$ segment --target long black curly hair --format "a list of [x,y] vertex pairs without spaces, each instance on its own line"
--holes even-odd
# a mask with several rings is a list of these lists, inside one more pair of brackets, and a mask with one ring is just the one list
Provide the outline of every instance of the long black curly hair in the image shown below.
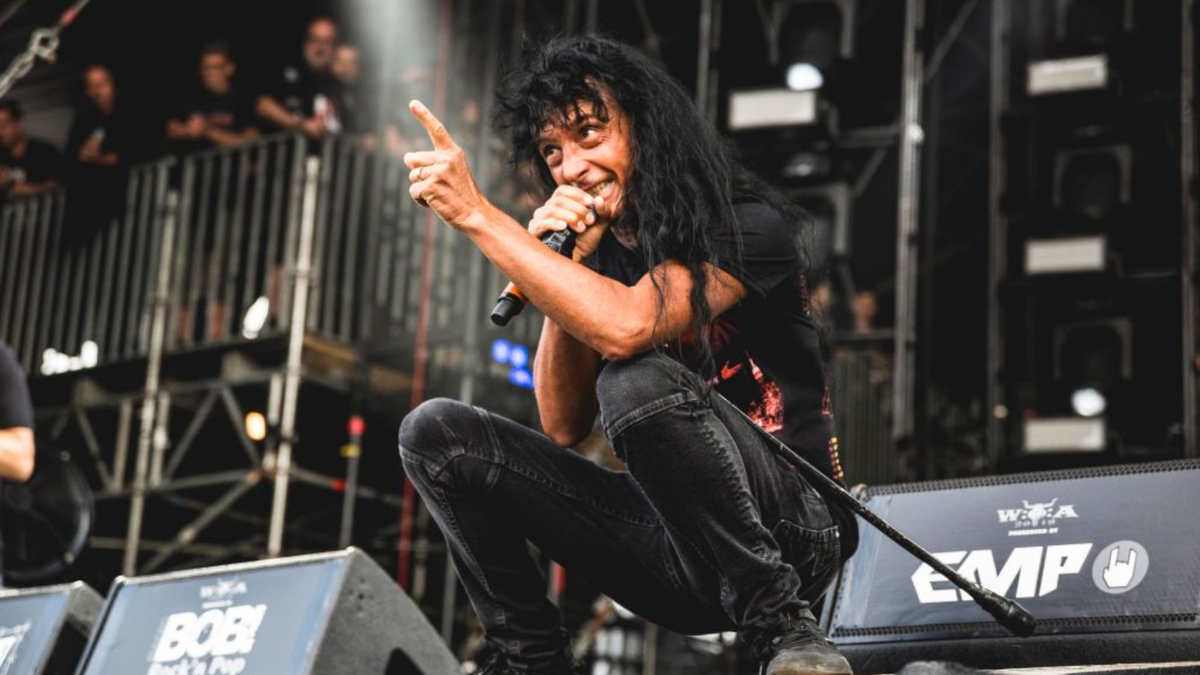
[[[693,281],[690,298],[693,314],[692,338],[701,370],[710,375],[713,367],[709,330],[713,316],[706,298],[705,264],[717,265],[713,242],[717,234],[735,226],[734,199],[756,199],[774,206],[799,228],[804,216],[737,160],[729,145],[698,112],[686,90],[661,67],[633,47],[605,36],[557,36],[539,43],[526,39],[521,66],[509,75],[497,93],[496,126],[511,137],[512,161],[520,175],[535,175],[547,198],[556,186],[550,172],[538,151],[538,136],[544,127],[572,122],[581,116],[580,105],[586,101],[600,120],[607,120],[610,113],[605,105],[606,93],[631,119],[632,172],[624,188],[622,214],[614,227],[635,233],[647,270],[671,259],[686,266]],[[659,293],[661,318],[663,292],[656,279],[651,277]]]

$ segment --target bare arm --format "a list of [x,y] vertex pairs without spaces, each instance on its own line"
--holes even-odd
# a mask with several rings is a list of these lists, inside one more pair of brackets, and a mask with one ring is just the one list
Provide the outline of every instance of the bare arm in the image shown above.
[[50,189],[58,185],[58,181],[53,179],[49,179],[41,182],[25,182],[14,185],[11,192],[12,196],[22,196],[34,194]]
[[600,364],[600,357],[594,350],[574,338],[548,318],[544,323],[534,363],[535,394],[544,432],[561,447],[571,447],[577,444],[591,432],[598,409],[595,386]]
[[225,147],[242,144],[251,141],[258,137],[259,133],[257,129],[253,127],[248,127],[244,130],[239,132],[232,132],[210,127],[206,129],[205,134],[208,139],[218,146]]
[[13,427],[0,430],[0,478],[22,483],[28,480],[32,474],[34,467],[34,435],[32,429],[25,427]]
[[[510,218],[489,205],[487,211],[471,219],[462,229],[488,258],[551,320],[576,339],[610,360],[626,359],[672,341],[691,329],[693,317],[689,296],[693,282],[689,272],[681,263],[669,261],[654,268],[631,287],[602,276],[586,267],[552,252]],[[739,280],[720,270],[708,266],[707,298],[714,317],[741,301],[747,292]],[[660,313],[660,296],[652,281],[655,276],[662,293]]]
[[303,120],[286,109],[273,97],[269,95],[262,95],[257,99],[256,112],[262,117],[282,128],[291,130],[299,128]]
[[[631,288],[549,250],[538,239],[483,197],[468,170],[464,152],[454,142],[445,128],[424,106],[414,102],[410,107],[424,125],[434,143],[435,151],[408,153],[404,158],[410,170],[410,194],[417,202],[434,209],[447,224],[465,234],[553,322],[582,343],[610,360],[626,359],[672,341],[691,328],[693,317],[689,296],[692,285],[690,273],[684,265],[669,261],[654,268]],[[707,267],[707,298],[713,317],[723,313],[747,295],[742,282],[717,268]]]

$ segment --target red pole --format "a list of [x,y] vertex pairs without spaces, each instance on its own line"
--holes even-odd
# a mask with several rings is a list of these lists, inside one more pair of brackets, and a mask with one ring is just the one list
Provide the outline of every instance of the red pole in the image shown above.
[[[428,328],[434,260],[433,247],[436,224],[436,217],[432,210],[426,210],[422,257],[422,273],[413,367],[413,384],[410,408],[415,409],[423,400],[424,393]],[[435,67],[434,98],[432,109],[443,118],[447,118],[446,103],[447,74],[450,55],[450,43],[453,13],[453,0],[443,0],[439,22],[437,56]],[[404,481],[403,504],[400,520],[400,537],[398,549],[398,581],[401,587],[407,591],[412,544],[412,527],[416,504],[416,490],[407,476]]]

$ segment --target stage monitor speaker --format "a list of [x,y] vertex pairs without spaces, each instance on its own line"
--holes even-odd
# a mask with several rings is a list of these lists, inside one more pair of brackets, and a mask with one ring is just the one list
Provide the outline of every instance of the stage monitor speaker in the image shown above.
[[0,590],[0,675],[67,675],[74,672],[102,605],[102,597],[83,582],[18,590]]
[[825,615],[827,633],[850,660],[856,672],[893,672],[912,661],[945,660],[985,668],[1200,661],[1200,460],[1171,462],[870,488],[862,492],[866,504],[962,575],[1021,603],[1038,619],[1038,629],[1031,638],[1012,637],[962,591],[863,522],[858,553],[846,564]]
[[117,578],[77,674],[82,675],[356,675],[450,675],[460,672],[456,661],[420,611],[376,563],[359,550],[351,548],[343,551],[132,578]]

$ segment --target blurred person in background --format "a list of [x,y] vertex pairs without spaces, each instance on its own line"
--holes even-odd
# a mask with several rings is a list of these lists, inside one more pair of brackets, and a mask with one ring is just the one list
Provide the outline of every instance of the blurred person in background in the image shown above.
[[338,87],[331,70],[339,33],[337,24],[329,17],[319,17],[310,22],[302,47],[302,61],[298,64],[289,64],[282,69],[278,78],[269,88],[268,92],[258,98],[256,108],[259,115],[278,130],[299,130],[314,139],[342,130],[335,105]]
[[166,133],[170,148],[178,153],[214,147],[227,147],[247,142],[259,136],[252,100],[236,89],[234,82],[237,66],[230,45],[223,41],[213,41],[202,48],[199,61],[199,76],[202,90],[196,100],[182,110],[179,116],[168,121]]
[[84,69],[82,78],[84,102],[77,112],[68,136],[67,155],[70,160],[85,166],[111,168],[129,164],[144,158],[145,154],[139,150],[144,144],[144,139],[130,113],[120,106],[117,85],[113,72],[105,65],[91,65]]
[[12,99],[0,101],[0,185],[9,195],[18,196],[33,194],[58,185],[62,177],[63,162],[61,153],[49,143],[27,136],[24,123],[24,112],[19,102]]
[[343,133],[358,136],[364,148],[370,150],[377,145],[373,120],[374,102],[365,94],[361,71],[360,53],[356,45],[343,41],[336,49],[331,66],[331,72],[337,83],[337,94],[335,98],[335,104],[342,128]]
[[[35,450],[33,410],[24,372],[7,344],[0,340],[0,497],[2,493],[4,481],[25,482],[33,475]],[[0,539],[0,586],[3,582],[3,558],[2,539]],[[0,506],[4,503],[1,497]]]
[[120,208],[127,168],[131,165],[148,158],[155,134],[145,134],[146,127],[138,124],[133,111],[122,104],[117,82],[112,71],[107,66],[95,64],[85,68],[82,73],[83,103],[77,111],[69,132],[66,153],[69,168],[68,175],[70,185],[68,214],[72,240],[82,241],[107,224]]

